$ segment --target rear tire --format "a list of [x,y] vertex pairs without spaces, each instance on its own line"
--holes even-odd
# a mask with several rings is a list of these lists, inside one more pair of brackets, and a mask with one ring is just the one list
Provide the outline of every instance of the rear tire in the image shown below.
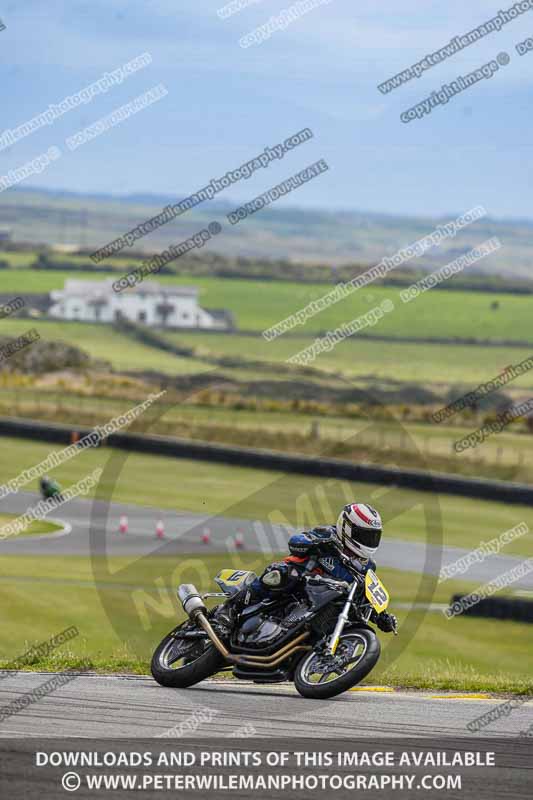
[[[195,684],[216,673],[224,663],[224,659],[209,640],[207,644],[205,640],[191,640],[192,644],[187,652],[188,640],[176,640],[170,633],[163,640],[154,653],[151,662],[151,673],[155,680],[162,686],[174,688],[186,688]],[[183,665],[176,668],[171,667],[172,646],[180,642],[184,643],[185,657]]]
[[317,658],[317,654],[313,652],[304,656],[297,665],[294,678],[294,683],[299,693],[304,697],[316,699],[328,699],[344,692],[356,685],[368,675],[378,661],[380,654],[380,642],[373,630],[363,628],[357,628],[346,632],[341,637],[338,650],[343,642],[347,644],[356,637],[365,648],[360,659],[353,668],[336,678],[322,683],[313,683],[309,680],[310,674],[315,674],[312,670],[312,659]]

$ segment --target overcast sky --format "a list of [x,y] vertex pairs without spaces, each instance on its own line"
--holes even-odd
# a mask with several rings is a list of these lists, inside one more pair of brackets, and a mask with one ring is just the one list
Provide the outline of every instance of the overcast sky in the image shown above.
[[[148,192],[185,196],[304,127],[312,128],[315,138],[254,176],[233,186],[227,197],[242,203],[318,159],[325,158],[331,169],[278,204],[415,214],[447,214],[481,204],[495,217],[532,217],[531,188],[533,181],[531,122],[533,51],[520,58],[514,46],[533,34],[533,9],[386,96],[377,90],[378,84],[512,5],[501,0],[368,0],[332,0],[313,9],[260,44],[242,49],[239,39],[292,5],[290,0],[260,0],[225,20],[216,15],[224,0],[6,0],[1,7],[0,55],[3,70],[1,132],[19,125],[143,52],[151,53],[153,63],[110,90],[0,153],[0,176],[57,144],[63,154],[40,174],[26,179],[26,185],[82,191],[115,193]],[[423,118],[404,125],[399,115],[448,82],[485,64],[502,52],[510,55],[510,63]],[[169,92],[164,98],[71,153],[65,145],[65,138],[162,82]]]

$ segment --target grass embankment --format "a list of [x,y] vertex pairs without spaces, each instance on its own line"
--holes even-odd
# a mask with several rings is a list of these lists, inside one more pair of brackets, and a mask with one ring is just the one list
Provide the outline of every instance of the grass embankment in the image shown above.
[[[199,589],[215,589],[211,579],[221,567],[234,566],[229,555],[214,554],[201,556],[194,554],[173,562],[166,558],[140,559],[133,563],[129,559],[113,558],[107,565],[97,559],[94,572],[88,559],[79,557],[39,558],[9,556],[3,559],[0,583],[0,605],[9,608],[0,633],[0,665],[6,666],[33,645],[45,640],[71,625],[78,626],[80,635],[47,657],[33,660],[25,669],[58,670],[80,666],[88,659],[99,671],[148,673],[150,655],[164,634],[184,617],[178,606],[174,589],[177,583],[193,581]],[[441,612],[410,612],[399,609],[400,635],[396,637],[380,634],[383,649],[381,662],[365,683],[385,682],[390,685],[425,688],[526,693],[533,693],[533,652],[525,646],[531,635],[531,625],[460,617],[447,620]],[[429,599],[430,586],[421,587],[423,576],[383,568],[379,573],[391,594],[392,604],[412,602],[420,590]],[[468,591],[474,587],[471,583],[451,581],[437,587],[432,602],[448,602],[453,591]],[[266,561],[263,555],[248,553],[239,555],[239,566],[260,568]]]
[[[278,472],[126,452],[100,448],[85,450],[65,464],[50,472],[62,486],[67,486],[86,476],[99,466],[104,467],[101,484],[102,495],[112,501],[181,510],[240,519],[286,522],[300,528],[333,520],[341,506],[355,497],[365,500],[380,509],[386,519],[386,537],[427,542],[429,524],[438,527],[439,515],[442,519],[444,545],[465,548],[478,547],[481,539],[487,541],[520,522],[526,521],[533,530],[533,512],[529,507],[414,491],[390,487],[287,474]],[[25,440],[2,438],[2,448],[10,456],[0,461],[0,483],[4,483],[26,468],[36,465],[59,447]],[[533,555],[533,534],[529,533],[505,546],[506,554]]]
[[[40,535],[52,533],[61,530],[60,526],[53,523],[42,520],[35,520],[30,525],[23,533],[17,534],[17,538],[22,537]],[[15,519],[16,519],[17,515],[0,513],[0,534],[1,534],[3,526]],[[1,546],[1,538],[0,540],[0,548]]]
[[[441,290],[426,292],[411,303],[402,304],[397,288],[372,286],[358,291],[308,320],[305,325],[294,329],[307,334],[330,330],[361,315],[388,297],[395,303],[395,311],[382,319],[372,332],[393,336],[410,336],[418,338],[455,337],[469,337],[480,340],[486,339],[531,340],[530,312],[531,300],[529,296],[514,296],[496,293],[466,292]],[[268,281],[263,282],[217,278],[181,276],[158,276],[157,280],[164,284],[193,285],[200,289],[200,303],[208,307],[228,309],[233,313],[239,328],[260,331],[275,324],[309,303],[324,295],[330,288],[321,284],[308,284]],[[17,269],[5,271],[2,276],[2,288],[4,292],[44,292],[63,287],[67,273],[61,271]],[[99,280],[106,277],[105,273],[77,272],[75,278]],[[499,307],[494,311],[493,303],[498,303]]]
[[[158,405],[159,418],[151,423],[151,433],[232,445],[351,460],[358,463],[394,464],[402,467],[533,483],[532,438],[522,423],[489,438],[481,446],[456,454],[453,444],[483,424],[484,414],[470,414],[470,420],[458,415],[448,424],[438,425],[422,420],[400,420],[404,407],[395,408],[387,418],[370,420],[358,406],[347,406],[344,410],[322,403],[290,410],[291,402],[257,400],[255,411],[251,398],[228,395],[220,398],[215,390],[206,390],[191,396],[188,405],[170,391]],[[0,388],[0,415],[25,417],[87,427],[105,423],[145,399],[153,388],[139,381],[139,386],[122,388],[122,397],[108,396],[104,392],[118,391],[112,380],[106,387],[104,375],[92,387],[90,378],[59,379],[44,391],[32,385]],[[142,417],[138,424],[143,428],[146,421]]]

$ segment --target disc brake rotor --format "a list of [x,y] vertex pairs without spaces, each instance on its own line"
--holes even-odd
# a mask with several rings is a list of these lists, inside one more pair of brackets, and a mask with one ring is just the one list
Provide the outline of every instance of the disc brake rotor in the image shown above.
[[314,672],[337,672],[352,662],[357,658],[357,652],[359,648],[363,643],[357,640],[354,645],[348,642],[341,642],[335,654],[333,655],[325,653],[316,657],[316,661],[310,663],[310,667],[312,667]]

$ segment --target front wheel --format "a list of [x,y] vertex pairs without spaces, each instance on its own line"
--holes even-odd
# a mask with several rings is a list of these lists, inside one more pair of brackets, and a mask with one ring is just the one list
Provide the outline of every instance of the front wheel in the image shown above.
[[347,632],[341,636],[335,655],[312,652],[304,657],[299,663],[295,671],[294,682],[299,693],[306,698],[327,699],[340,694],[358,684],[374,667],[380,657],[380,644],[376,634],[371,630],[363,628]]
[[216,673],[225,661],[210,640],[202,638],[186,639],[175,638],[172,632],[165,637],[154,653],[151,663],[151,673],[155,680],[161,685],[174,688],[186,688],[195,684]]

